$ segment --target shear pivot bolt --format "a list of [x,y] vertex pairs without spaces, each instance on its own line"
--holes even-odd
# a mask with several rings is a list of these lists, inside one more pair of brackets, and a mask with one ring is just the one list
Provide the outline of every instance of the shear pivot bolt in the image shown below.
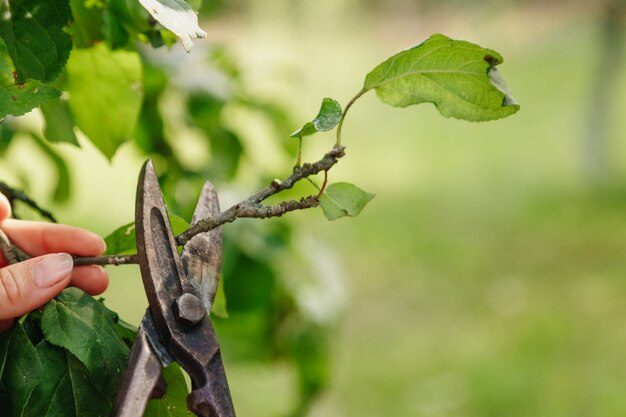
[[173,312],[176,320],[180,323],[188,326],[192,326],[200,322],[206,314],[205,308],[201,300],[191,293],[184,293],[173,303]]

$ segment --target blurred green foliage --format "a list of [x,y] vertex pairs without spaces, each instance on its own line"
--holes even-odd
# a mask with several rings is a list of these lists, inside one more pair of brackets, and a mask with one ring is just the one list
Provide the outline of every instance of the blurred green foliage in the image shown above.
[[[67,168],[71,162],[51,142],[81,146],[76,134],[80,130],[108,159],[112,159],[121,145],[129,141],[142,158],[153,158],[170,212],[190,220],[203,182],[209,179],[220,189],[231,187],[242,170],[242,159],[255,160],[239,132],[226,115],[234,109],[255,114],[264,119],[277,135],[287,135],[295,126],[284,106],[252,94],[242,81],[240,65],[227,48],[214,43],[193,52],[198,58],[197,71],[209,71],[214,77],[195,79],[178,66],[176,53],[150,49],[173,44],[176,37],[153,20],[139,2],[132,0],[113,0],[106,2],[74,0],[64,4],[67,15],[44,29],[56,41],[60,54],[44,64],[57,72],[42,74],[29,72],[29,63],[19,67],[18,77],[38,79],[50,83],[62,98],[47,102],[42,108],[43,127],[28,118],[5,117],[4,113],[16,112],[13,107],[2,108],[0,159],[24,141],[35,144],[57,173],[52,200],[61,203],[84,197],[71,194],[73,175],[82,175]],[[332,321],[322,322],[312,317],[302,308],[287,281],[289,272],[281,270],[278,258],[296,259],[300,256],[292,240],[292,228],[287,222],[275,221],[268,225],[253,227],[250,222],[226,231],[223,278],[228,318],[216,319],[216,326],[228,361],[270,363],[287,360],[299,376],[300,386],[291,414],[301,416],[326,385],[328,371],[326,335],[332,327]],[[12,46],[22,38],[30,39],[32,27],[21,32],[15,29],[25,17],[17,13],[19,2],[11,2],[6,11],[8,17],[0,26],[0,34]],[[125,239],[112,238],[109,250],[132,251],[122,244],[135,242],[127,224],[114,232]],[[11,174],[24,179],[13,186],[29,190],[29,181],[40,181],[25,169]],[[257,170],[252,186],[261,188],[276,174]],[[293,143],[286,142],[277,149],[283,159],[295,160]],[[194,144],[180,143],[179,128],[193,133]],[[23,50],[13,48],[2,57],[16,62]],[[203,10],[218,13],[220,2],[209,2]],[[33,213],[18,206],[14,215],[32,217]],[[300,272],[310,270],[308,263],[295,261]],[[28,45],[34,52],[40,45],[34,41]],[[272,168],[280,173],[284,166],[280,164]],[[33,109],[39,102],[24,102]],[[135,182],[135,177],[128,177],[129,186]],[[47,10],[37,9],[43,16]],[[248,246],[250,237],[256,242]],[[133,279],[140,279],[137,270]]]

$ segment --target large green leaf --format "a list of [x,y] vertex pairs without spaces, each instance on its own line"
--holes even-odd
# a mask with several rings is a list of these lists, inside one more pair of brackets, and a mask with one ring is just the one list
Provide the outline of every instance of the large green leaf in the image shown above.
[[373,199],[375,195],[364,191],[352,184],[343,182],[339,182],[327,186],[320,200],[320,205],[324,213],[328,220],[334,220],[348,216],[353,217],[357,216],[368,203]]
[[112,398],[121,380],[123,369],[125,368],[129,350],[127,346],[117,333],[116,325],[118,318],[116,314],[108,309],[100,302],[76,288],[68,288],[45,306],[42,317],[42,328],[46,340],[55,345],[65,348],[79,359],[86,367],[100,392],[108,398]]
[[141,4],[150,14],[154,19],[181,39],[183,46],[188,53],[193,45],[192,39],[197,38],[204,38],[207,34],[198,25],[198,18],[194,10],[183,0],[138,0]]
[[92,381],[86,368],[76,357],[64,349],[44,341],[39,343],[36,349],[43,367],[43,376],[39,384],[34,391],[28,404],[25,415],[41,417],[99,417],[111,415],[112,401],[103,396]]
[[294,137],[302,137],[311,135],[317,132],[327,131],[332,129],[340,123],[342,116],[342,109],[340,104],[336,100],[329,98],[324,98],[317,116],[310,122],[308,122],[289,136]]
[[0,408],[3,417],[22,416],[28,401],[42,377],[43,372],[41,363],[34,347],[19,323],[15,323],[10,330],[0,335]]
[[484,121],[506,117],[518,111],[519,107],[506,88],[504,81],[494,67],[503,62],[502,56],[495,51],[464,41],[453,40],[441,34],[435,34],[419,45],[399,53],[379,65],[366,76],[362,93],[374,89],[381,100],[393,106],[402,107],[425,102],[433,102],[442,115],[471,121]]
[[106,156],[110,159],[121,144],[132,136],[140,110],[142,98],[141,75],[141,62],[137,53],[126,51],[111,51],[102,42],[94,48],[74,50],[67,64],[67,81],[66,88],[70,94],[69,105],[77,125]]
[[4,40],[0,38],[0,119],[9,114],[16,116],[23,115],[41,104],[60,96],[61,93],[53,88],[37,80],[29,80],[19,83],[16,76],[17,72]]
[[34,79],[46,82],[54,81],[60,73],[67,60],[72,45],[71,36],[66,32],[73,17],[67,0],[12,0],[0,2],[0,12],[3,16],[0,20],[0,37],[5,41],[9,53],[15,65],[17,73],[17,80],[20,84],[28,79]]
[[[105,238],[107,248],[105,254],[106,255],[116,255],[131,254],[136,252],[136,240],[135,223],[131,222],[120,227],[115,230]],[[189,228],[189,223],[180,217],[169,213],[169,218],[174,236],[185,231]]]

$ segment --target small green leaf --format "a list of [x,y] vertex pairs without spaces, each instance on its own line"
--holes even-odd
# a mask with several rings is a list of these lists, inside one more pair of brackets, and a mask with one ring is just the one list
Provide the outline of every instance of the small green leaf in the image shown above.
[[105,237],[106,249],[105,256],[131,254],[136,252],[135,222],[133,222],[122,226],[113,231],[112,233]]
[[193,45],[192,39],[206,37],[206,33],[198,25],[198,18],[196,13],[184,0],[138,0],[141,4],[150,14],[156,21],[175,34],[180,38],[186,51],[189,52]]
[[6,417],[22,416],[28,401],[43,375],[43,369],[37,352],[20,324],[16,322],[11,329],[0,335],[0,409]]
[[[105,238],[107,249],[105,253],[106,256],[131,254],[136,253],[136,243],[135,226],[134,221],[118,228],[106,237]],[[173,233],[176,235],[186,231],[189,227],[189,223],[177,215],[169,214],[169,218]]]
[[27,407],[25,415],[29,416],[48,417],[58,416],[69,417],[99,417],[109,415],[112,409],[112,399],[108,399],[103,396],[92,381],[86,368],[76,357],[64,349],[44,341],[39,343],[36,349],[43,367],[43,378],[33,393]]
[[120,383],[129,353],[129,348],[119,336],[116,329],[116,324],[118,320],[117,314],[108,309],[100,302],[76,288],[68,288],[44,307],[41,324],[46,341],[66,349],[79,359],[86,367],[93,381],[100,392],[107,398],[112,398]]
[[37,80],[28,79],[22,83],[18,83],[16,76],[17,72],[3,39],[0,37],[0,119],[9,114],[16,116],[22,115],[28,112],[46,102],[60,96],[62,94],[53,88]]
[[140,110],[143,95],[141,83],[141,60],[136,52],[109,50],[103,42],[91,48],[74,50],[67,64],[67,79],[66,88],[70,95],[68,102],[77,125],[103,154],[111,159],[120,145],[132,137]]
[[419,45],[399,53],[379,65],[367,75],[361,94],[374,88],[381,101],[397,107],[404,107],[425,102],[433,102],[442,115],[470,121],[484,121],[506,117],[518,111],[519,107],[509,92],[495,67],[503,62],[503,58],[495,51],[481,47],[470,42],[453,40],[441,34],[435,34]]
[[5,121],[0,122],[0,156],[3,156],[12,141],[14,134],[13,128],[10,123],[5,120]]
[[290,137],[302,137],[314,134],[314,133],[331,130],[341,122],[342,114],[342,109],[340,104],[336,100],[329,98],[324,98],[320,109],[316,117],[313,121],[307,123],[301,128],[291,134]]
[[0,12],[3,16],[0,20],[0,36],[6,44],[7,49],[16,68],[17,82],[21,84],[30,79],[46,82],[51,82],[55,80],[62,70],[68,58],[72,45],[71,36],[66,32],[73,17],[67,0],[49,0],[45,1],[23,0],[0,1]]
[[55,143],[64,142],[79,146],[79,144],[73,130],[74,122],[66,101],[62,100],[52,100],[40,106],[45,121],[44,136],[49,142]]
[[354,217],[358,215],[362,210],[376,195],[368,193],[350,183],[341,182],[328,185],[325,190],[320,199],[320,205],[327,219],[332,221],[347,216]]
[[70,194],[71,183],[70,172],[64,159],[42,138],[40,136],[33,133],[31,136],[44,153],[50,160],[54,166],[57,172],[57,179],[56,186],[54,190],[53,199],[58,202],[68,201],[67,200]]
[[218,283],[217,291],[212,305],[211,314],[217,317],[224,319],[228,318],[227,303],[226,296],[224,290],[224,281],[223,276],[220,276]]
[[163,369],[163,376],[167,384],[167,390],[164,398],[150,400],[143,417],[184,417],[192,415],[187,407],[186,398],[189,392],[182,372],[179,366],[174,362]]

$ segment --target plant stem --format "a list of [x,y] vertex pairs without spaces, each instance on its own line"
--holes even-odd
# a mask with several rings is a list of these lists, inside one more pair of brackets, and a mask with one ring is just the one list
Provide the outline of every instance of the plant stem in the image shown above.
[[298,147],[297,160],[295,166],[295,168],[299,168],[301,166],[302,154],[302,148],[303,140],[301,136],[299,136],[298,139]]
[[117,266],[125,264],[138,264],[137,254],[133,254],[131,255],[119,255],[96,257],[88,257],[74,256],[74,266],[95,265],[112,265]]
[[336,141],[335,147],[341,147],[341,134],[344,120],[348,112],[351,107],[356,101],[358,99],[369,90],[363,89],[353,97],[344,108],[343,113],[341,119],[337,128]]

